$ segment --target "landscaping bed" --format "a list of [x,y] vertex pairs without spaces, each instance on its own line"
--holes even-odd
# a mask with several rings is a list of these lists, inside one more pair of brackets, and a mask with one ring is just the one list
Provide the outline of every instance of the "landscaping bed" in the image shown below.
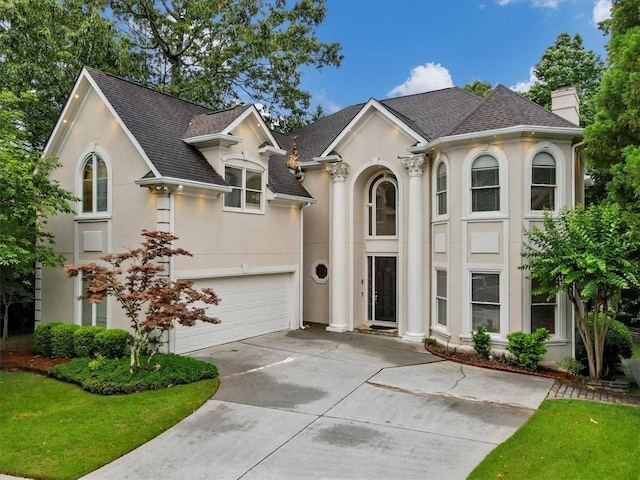
[[34,350],[33,343],[33,335],[25,335],[17,337],[10,338],[4,350],[0,351],[0,370],[17,371],[19,370],[47,374],[51,368],[57,365],[70,362],[70,358],[50,358],[49,356],[37,355]]

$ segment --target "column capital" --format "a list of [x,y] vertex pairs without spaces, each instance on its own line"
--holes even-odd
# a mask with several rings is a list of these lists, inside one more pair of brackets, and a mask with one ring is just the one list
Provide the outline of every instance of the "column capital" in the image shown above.
[[332,176],[334,182],[344,181],[349,172],[350,167],[348,163],[342,162],[338,162],[327,165],[326,169]]
[[409,172],[409,176],[421,176],[425,167],[425,158],[421,155],[414,155],[414,156],[403,158],[401,162],[405,169]]

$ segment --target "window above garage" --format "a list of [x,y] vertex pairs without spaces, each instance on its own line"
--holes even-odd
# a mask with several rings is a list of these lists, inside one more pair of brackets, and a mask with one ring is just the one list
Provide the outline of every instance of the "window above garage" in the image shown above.
[[225,165],[225,180],[232,189],[232,191],[224,194],[224,210],[251,213],[264,213],[264,172],[256,169],[230,165]]

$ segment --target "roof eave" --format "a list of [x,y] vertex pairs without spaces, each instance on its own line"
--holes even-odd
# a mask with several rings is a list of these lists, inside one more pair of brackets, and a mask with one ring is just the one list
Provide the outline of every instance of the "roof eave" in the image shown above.
[[555,127],[532,125],[521,125],[519,126],[497,129],[440,137],[429,143],[423,143],[407,148],[409,152],[414,154],[423,153],[434,149],[442,145],[457,142],[478,140],[482,138],[515,135],[524,133],[550,135],[558,135],[576,137],[582,137],[583,133],[583,129],[579,127]]
[[232,191],[232,187],[227,186],[181,179],[170,177],[152,177],[148,178],[142,178],[135,181],[136,184],[142,187],[149,187],[149,188],[166,186],[171,187],[173,191],[178,191],[182,189],[179,187],[186,187],[211,191],[219,193],[228,193]]
[[279,193],[273,193],[267,196],[267,201],[277,204],[312,204],[316,203],[316,198],[298,196]]
[[243,140],[242,137],[220,133],[216,133],[212,134],[208,134],[191,137],[183,138],[183,141],[188,144],[197,147],[220,146],[226,148],[230,146],[239,144]]

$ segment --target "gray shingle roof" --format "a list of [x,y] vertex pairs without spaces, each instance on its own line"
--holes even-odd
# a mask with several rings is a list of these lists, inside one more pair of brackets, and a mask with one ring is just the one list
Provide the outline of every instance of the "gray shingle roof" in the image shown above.
[[222,131],[241,115],[246,110],[252,105],[242,105],[234,108],[216,112],[212,112],[199,115],[192,118],[182,138],[190,138],[209,134],[218,133]]
[[[219,185],[226,185],[225,180],[213,168],[196,148],[185,143],[182,139],[222,131],[251,106],[245,105],[226,110],[217,111],[177,98],[103,72],[87,67],[88,72],[142,148],[161,176]],[[276,193],[313,198],[285,167],[286,157],[271,158],[269,166],[269,188]],[[154,178],[153,172],[149,172],[144,178]],[[280,135],[277,140],[286,141],[287,137]]]
[[[312,199],[313,197],[308,192],[289,170],[286,166],[288,155],[284,156],[271,157],[269,163],[269,174],[268,185],[271,190],[278,193]],[[293,138],[278,132],[271,132],[281,148],[291,152],[293,144]]]
[[164,177],[168,177],[220,185],[227,185],[224,180],[198,151],[182,141],[182,136],[194,116],[211,113],[210,109],[203,107],[91,68],[86,69],[160,174]]
[[520,126],[540,126],[566,128],[576,128],[576,125],[551,112],[502,85],[498,85],[493,91],[457,122],[445,135],[450,136]]

